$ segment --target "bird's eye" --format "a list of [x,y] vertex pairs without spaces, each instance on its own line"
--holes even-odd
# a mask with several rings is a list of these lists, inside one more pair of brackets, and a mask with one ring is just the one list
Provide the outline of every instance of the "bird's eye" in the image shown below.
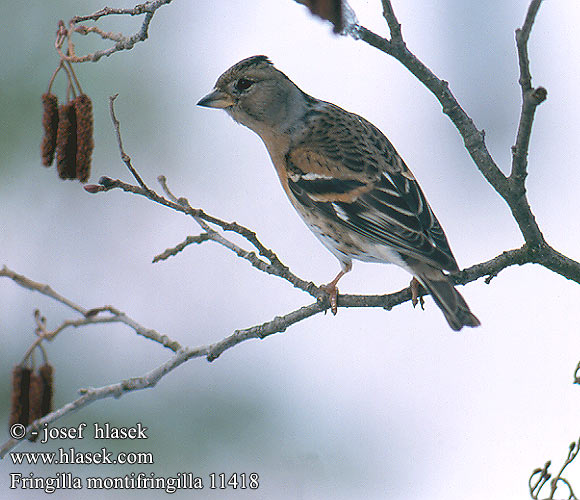
[[254,81],[245,78],[241,78],[239,79],[238,79],[234,86],[235,86],[235,89],[239,91],[243,91],[248,89],[253,85]]

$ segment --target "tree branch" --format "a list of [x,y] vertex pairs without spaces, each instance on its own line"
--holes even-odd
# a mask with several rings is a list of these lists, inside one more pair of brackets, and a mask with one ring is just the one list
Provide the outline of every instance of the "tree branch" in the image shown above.
[[[158,343],[174,352],[173,356],[158,367],[139,377],[127,379],[117,383],[98,388],[81,389],[79,398],[29,425],[25,436],[47,424],[51,423],[96,401],[111,397],[118,398],[129,392],[153,387],[164,376],[190,359],[204,357],[210,362],[215,360],[225,351],[245,341],[252,339],[263,339],[271,335],[283,332],[296,323],[329,309],[330,304],[327,296],[320,296],[316,302],[255,326],[234,331],[232,334],[213,344],[194,347],[186,347],[152,329],[146,328],[111,305],[88,309],[78,305],[71,300],[54,291],[50,286],[36,282],[5,267],[0,270],[0,277],[7,277],[17,284],[27,289],[39,292],[83,315],[81,319],[64,321],[54,330],[41,333],[27,352],[46,340],[50,341],[59,333],[71,326],[78,327],[98,323],[122,323],[133,329],[135,333]],[[491,260],[466,269],[452,276],[457,284],[465,284],[485,276],[493,277],[509,266],[528,262],[528,247],[521,248],[505,252]],[[409,287],[397,292],[383,295],[339,295],[338,302],[339,307],[378,307],[389,310],[412,299]],[[13,439],[0,446],[0,459],[20,442]],[[98,316],[109,312],[108,316]]]
[[520,72],[519,82],[522,93],[522,107],[516,141],[512,149],[512,167],[510,178],[513,192],[521,197],[525,192],[525,181],[527,174],[527,158],[532,128],[536,107],[546,99],[547,92],[542,86],[534,90],[531,85],[531,77],[528,53],[528,42],[535,19],[542,0],[531,0],[523,26],[516,30],[516,42]]
[[523,25],[516,33],[520,70],[520,83],[523,95],[522,108],[516,143],[513,149],[513,165],[510,177],[506,177],[498,167],[485,145],[484,132],[478,129],[473,121],[456,100],[446,81],[440,79],[408,49],[402,38],[399,22],[396,17],[390,0],[382,0],[383,4],[384,16],[391,32],[391,40],[386,39],[361,26],[357,26],[354,35],[370,45],[393,57],[403,64],[421,83],[430,90],[440,103],[443,111],[456,127],[463,139],[466,148],[480,172],[509,206],[527,245],[538,249],[538,258],[534,261],[559,274],[580,283],[580,264],[554,250],[546,243],[528,202],[525,192],[525,182],[527,162],[527,154],[535,110],[539,104],[544,101],[547,93],[542,87],[532,89],[527,50],[527,45],[533,24],[542,0],[532,0]]
[[150,190],[146,185],[140,176],[134,168],[133,169],[131,157],[125,153],[123,145],[122,138],[120,130],[120,123],[115,114],[114,103],[115,99],[118,97],[118,93],[114,95],[109,97],[109,108],[111,119],[112,120],[119,150],[120,150],[121,158],[137,182],[145,191],[149,192]]
[[[567,488],[567,499],[578,499],[575,494],[569,481],[562,476],[566,468],[574,461],[580,450],[580,440],[577,442],[572,442],[569,446],[568,454],[562,466],[556,476],[550,482],[550,491],[547,499],[553,499],[561,483]],[[530,495],[533,499],[538,500],[543,488],[551,478],[551,474],[547,471],[551,465],[551,461],[547,461],[543,468],[538,468],[533,471],[528,482]]]
[[[471,119],[459,104],[449,88],[448,82],[441,80],[407,48],[406,44],[402,43],[396,44],[376,34],[362,26],[358,26],[356,33],[363,41],[398,60],[422,83],[432,92],[439,101],[445,114],[449,117],[460,133],[464,141],[466,148],[480,171],[497,192],[503,197],[508,195],[509,189],[506,178],[494,161],[487,149],[484,140],[484,133],[478,130]],[[390,25],[398,23],[397,19],[391,16],[392,6],[389,10],[385,10],[385,15]],[[390,5],[390,0],[383,0],[384,4]]]
[[[173,0],[151,0],[131,8],[115,8],[105,7],[92,14],[73,17],[69,22],[69,30],[59,29],[55,46],[61,58],[72,63],[80,63],[89,61],[96,62],[103,57],[107,57],[119,51],[132,49],[136,44],[147,39],[149,26],[156,11],[163,6],[169,4]],[[87,21],[97,21],[103,17],[111,15],[124,15],[135,16],[144,14],[144,19],[140,29],[132,35],[128,36],[121,34],[107,33],[95,27],[87,27],[76,23]],[[78,33],[84,36],[94,32],[104,39],[115,41],[115,45],[107,49],[101,50],[79,57],[74,52],[74,46],[70,40],[71,33]],[[68,50],[66,54],[61,50],[65,39],[69,39]]]
[[390,31],[391,37],[390,43],[394,45],[404,45],[404,41],[402,36],[401,25],[396,17],[391,4],[389,0],[382,0],[383,11],[383,15],[388,25]]
[[[314,297],[318,297],[322,292],[314,283],[303,280],[290,271],[288,267],[282,264],[279,258],[274,252],[263,245],[256,236],[255,232],[235,222],[226,222],[205,212],[201,209],[196,209],[190,206],[186,198],[167,199],[152,190],[129,184],[117,179],[112,179],[108,177],[102,177],[99,181],[99,185],[86,185],[84,189],[91,193],[105,192],[114,189],[118,189],[148,198],[152,201],[189,216],[193,218],[208,235],[206,240],[215,242],[224,246],[248,262],[254,267],[265,273],[277,276],[289,282],[295,287],[307,292]],[[266,261],[257,256],[255,252],[245,250],[212,229],[207,223],[213,224],[224,230],[237,233],[250,243]],[[165,185],[165,178],[161,177],[160,182]]]
[[[51,341],[58,333],[70,326],[78,327],[91,324],[100,323],[111,323],[116,322],[125,324],[134,330],[138,334],[162,345],[174,351],[181,349],[181,345],[177,342],[153,330],[144,327],[121,311],[112,306],[106,306],[88,309],[77,304],[53,290],[49,285],[36,282],[24,276],[13,271],[4,265],[0,271],[0,277],[7,277],[24,288],[38,292],[58,302],[63,304],[81,314],[83,318],[76,320],[69,320],[64,322],[54,330],[39,332],[39,338]],[[101,313],[108,313],[111,315],[103,317]]]

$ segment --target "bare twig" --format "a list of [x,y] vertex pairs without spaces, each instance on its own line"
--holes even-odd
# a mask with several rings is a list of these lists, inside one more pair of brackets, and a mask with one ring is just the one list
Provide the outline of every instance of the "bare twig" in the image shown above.
[[[165,375],[189,359],[204,357],[209,361],[215,360],[225,351],[247,340],[254,339],[262,339],[270,335],[286,331],[289,327],[316,314],[326,311],[330,306],[328,299],[321,297],[315,302],[261,324],[235,331],[230,335],[213,344],[193,348],[184,346],[152,329],[146,328],[113,306],[106,306],[89,309],[80,306],[56,292],[50,287],[34,281],[3,266],[0,275],[11,279],[16,283],[25,288],[39,292],[83,314],[83,318],[76,320],[66,320],[54,330],[35,340],[31,350],[44,338],[49,340],[68,327],[79,327],[91,324],[119,322],[131,327],[135,332],[168,348],[175,353],[169,360],[145,375],[96,389],[84,389],[81,397],[30,425],[27,430],[27,435],[44,424],[53,422],[98,400],[110,397],[117,398],[128,392],[152,387]],[[508,266],[527,262],[526,255],[529,249],[524,247],[503,253],[491,260],[466,269],[453,276],[457,284],[465,284],[487,275],[496,275]],[[412,299],[410,289],[407,288],[394,293],[382,295],[340,295],[338,304],[342,307],[379,307],[389,310]],[[0,448],[0,458],[19,443],[11,439]],[[107,312],[109,316],[99,316]]]
[[525,179],[527,175],[527,158],[533,122],[536,109],[539,104],[545,100],[547,93],[544,88],[533,89],[531,85],[531,74],[527,47],[533,24],[542,0],[531,0],[523,26],[516,30],[516,41],[520,73],[519,83],[522,91],[522,106],[516,141],[512,149],[512,168],[510,178],[513,194],[522,196],[525,192]]
[[531,90],[531,76],[529,66],[529,60],[528,56],[527,45],[536,16],[542,1],[543,0],[532,0],[530,4],[522,27],[516,30],[516,40],[518,52],[520,75],[519,83],[523,91]]
[[[504,175],[491,156],[485,145],[484,133],[477,128],[472,120],[459,104],[451,91],[447,82],[440,79],[411,52],[402,41],[399,25],[390,0],[382,0],[385,18],[391,31],[391,40],[382,37],[361,26],[357,27],[355,36],[398,60],[422,83],[430,90],[439,101],[444,112],[455,125],[463,139],[466,148],[479,170],[508,205],[528,246],[536,248],[541,256],[538,260],[531,260],[543,265],[553,271],[575,281],[580,283],[580,263],[566,257],[553,249],[546,243],[526,197],[524,183],[528,148],[535,109],[546,98],[546,91],[541,87],[532,90],[527,51],[527,43],[541,0],[532,0],[522,28],[517,33],[518,50],[521,74],[520,79],[524,96],[514,155],[512,172],[509,178]],[[400,37],[400,43],[394,42]]]
[[[148,37],[149,26],[156,11],[161,7],[170,3],[173,0],[153,0],[138,5],[133,8],[115,8],[105,7],[92,14],[81,16],[75,16],[70,20],[68,38],[74,32],[83,35],[94,33],[98,34],[101,38],[116,41],[115,45],[107,49],[96,51],[83,56],[75,56],[74,50],[70,50],[65,54],[61,49],[63,38],[61,33],[57,39],[56,47],[60,55],[61,59],[74,63],[88,62],[86,61],[96,62],[103,57],[107,57],[119,51],[132,49],[137,43],[146,40]],[[120,33],[109,33],[95,27],[78,26],[77,23],[87,21],[97,21],[102,18],[110,15],[127,15],[131,16],[144,15],[144,19],[139,31],[129,36],[125,36]],[[74,48],[70,44],[69,49]]]
[[183,250],[188,246],[192,244],[200,244],[212,238],[210,232],[205,232],[195,236],[189,236],[182,242],[173,247],[167,249],[161,253],[155,256],[152,261],[154,263],[164,260],[176,255]]
[[8,277],[23,287],[30,290],[39,292],[69,307],[83,315],[86,315],[87,310],[69,300],[52,289],[49,285],[36,282],[22,275],[16,273],[5,266],[0,269],[0,277]]
[[568,454],[562,466],[556,476],[552,478],[548,470],[551,465],[551,461],[546,462],[543,468],[538,468],[533,471],[529,479],[529,489],[531,497],[537,500],[542,491],[543,487],[550,481],[550,491],[547,499],[552,500],[560,485],[563,484],[567,489],[568,499],[577,499],[570,482],[566,478],[562,477],[565,469],[574,461],[580,450],[580,439],[576,442],[572,442],[569,446]]
[[574,379],[573,383],[576,384],[580,384],[580,362],[579,362],[575,370],[574,375]]
[[115,94],[109,98],[109,105],[111,120],[112,120],[116,135],[118,147],[120,151],[122,160],[125,164],[137,182],[142,188],[148,192],[150,192],[150,190],[146,185],[140,176],[133,167],[132,165],[130,156],[125,153],[123,146],[122,137],[120,131],[120,123],[117,118],[115,114],[114,103],[119,94]]
[[[26,436],[30,436],[32,431],[40,429],[45,424],[49,424],[69,414],[77,411],[95,401],[111,397],[118,398],[129,392],[156,386],[154,385],[165,375],[192,357],[199,355],[204,355],[187,349],[179,349],[170,359],[155,369],[140,377],[128,379],[121,382],[98,388],[89,388],[79,390],[82,394],[79,398],[50,413],[44,417],[34,422],[27,427]],[[3,458],[7,453],[22,441],[10,439],[0,447],[0,458]]]
[[[181,349],[181,345],[176,341],[151,329],[147,329],[121,311],[111,306],[105,306],[91,309],[87,309],[77,304],[53,290],[49,285],[36,282],[4,266],[0,271],[0,277],[7,277],[19,285],[27,289],[38,292],[63,304],[84,316],[77,320],[69,320],[65,321],[55,329],[50,331],[46,330],[40,334],[36,342],[44,340],[52,340],[55,336],[68,327],[77,327],[99,323],[122,323],[130,327],[138,334],[162,345],[174,351]],[[102,313],[110,313],[110,316],[98,316]]]
[[[86,311],[85,319],[64,321],[48,338],[52,337],[69,326],[78,327],[93,323],[122,322],[134,329],[137,334],[142,335],[171,349],[174,353],[172,357],[161,365],[144,375],[99,388],[81,389],[81,397],[31,424],[27,429],[27,437],[34,430],[57,420],[90,404],[95,401],[111,397],[119,398],[126,393],[152,387],[165,375],[190,359],[204,357],[209,361],[215,360],[226,350],[244,341],[251,339],[262,339],[272,334],[285,331],[291,325],[322,311],[327,307],[317,302],[262,324],[241,330],[237,330],[231,335],[213,344],[193,348],[185,347],[154,330],[145,328],[112,306],[89,309],[82,308],[53,291],[50,287],[35,282],[4,267],[0,272],[0,276],[8,277],[18,284],[26,288],[38,291],[68,306],[76,311],[81,310]],[[0,459],[20,442],[12,438],[0,448]],[[113,316],[102,318],[95,317],[102,312],[110,312]],[[31,349],[38,345],[36,340]]]
[[[501,196],[507,196],[509,192],[506,178],[494,161],[487,149],[484,140],[484,133],[478,130],[471,119],[459,104],[449,88],[448,82],[441,80],[408,49],[404,43],[395,44],[362,26],[358,26],[356,35],[366,43],[392,56],[398,60],[420,81],[432,92],[442,105],[443,112],[448,116],[457,128],[464,140],[466,148],[480,171]],[[384,4],[388,5],[390,9],[385,9],[384,14],[390,25],[398,24],[397,18],[390,16],[393,11],[389,0],[384,0]]]
[[552,463],[549,461],[545,463],[544,468],[538,468],[533,471],[530,477],[528,482],[530,494],[533,499],[537,500],[541,490],[546,482],[551,478],[551,474],[549,474],[548,469]]
[[88,185],[84,188],[91,193],[95,193],[117,189],[146,197],[150,200],[192,217],[201,226],[204,231],[209,232],[210,228],[205,223],[213,224],[227,231],[235,232],[244,238],[256,248],[260,256],[266,257],[267,261],[260,259],[256,253],[244,249],[217,233],[212,235],[210,239],[224,246],[232,251],[237,255],[247,261],[254,267],[265,273],[278,276],[289,282],[295,287],[307,292],[314,297],[318,297],[321,292],[314,283],[303,280],[290,271],[288,267],[282,265],[276,254],[261,243],[254,232],[235,222],[227,222],[207,214],[203,210],[192,208],[184,198],[180,198],[177,202],[166,198],[151,190],[146,190],[141,187],[128,184],[118,179],[113,179],[103,176],[99,181],[99,185]]
[[401,25],[398,20],[393,10],[390,0],[382,0],[383,12],[383,16],[387,22],[391,34],[391,38],[390,43],[393,44],[404,45],[404,41],[402,36]]

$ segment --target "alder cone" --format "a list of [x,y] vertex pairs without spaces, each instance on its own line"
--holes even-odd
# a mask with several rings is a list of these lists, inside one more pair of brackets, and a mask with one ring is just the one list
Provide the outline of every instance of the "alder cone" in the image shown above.
[[344,29],[343,8],[342,0],[295,0],[298,2],[306,6],[313,14],[331,22],[333,25],[333,29],[335,33],[339,33]]
[[53,385],[53,378],[54,370],[51,364],[45,362],[39,369],[39,375],[42,381],[42,389],[41,412],[42,417],[46,415],[52,411]]
[[94,147],[93,130],[93,116],[91,99],[84,93],[73,99],[76,117],[76,177],[80,182],[85,183],[88,179],[90,175],[91,161],[92,152]]
[[[38,371],[30,374],[29,395],[29,400],[28,423],[32,423],[50,413],[52,405],[53,383],[53,367],[47,363],[41,366]],[[27,438],[32,442],[37,441],[38,435]]]
[[61,179],[76,179],[76,156],[77,150],[76,118],[74,102],[72,101],[58,107],[58,125],[56,145],[57,165],[58,174]]
[[[42,388],[43,383],[39,374],[35,372],[30,374],[29,397],[29,402],[28,423],[31,423],[40,418],[41,418]],[[29,441],[36,441],[38,434],[36,437],[32,436],[28,437]]]
[[56,95],[48,93],[44,93],[42,97],[43,113],[42,122],[44,133],[41,146],[42,165],[49,167],[53,163],[57,140],[58,118],[58,99]]
[[32,371],[28,368],[18,365],[13,368],[12,375],[11,410],[9,421],[9,426],[19,423],[27,427],[29,420],[29,400],[30,380]]

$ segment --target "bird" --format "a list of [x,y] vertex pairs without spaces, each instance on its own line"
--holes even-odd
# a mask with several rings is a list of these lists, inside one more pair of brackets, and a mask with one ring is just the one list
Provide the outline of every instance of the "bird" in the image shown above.
[[413,174],[386,136],[374,125],[359,115],[349,112],[334,104],[313,97],[304,92],[263,54],[243,59],[228,69],[218,78],[213,90],[196,104],[203,107],[222,109],[236,122],[249,128],[263,140],[283,189],[293,206],[309,228],[321,242],[339,261],[341,269],[334,279],[321,288],[329,294],[332,313],[336,314],[338,301],[338,280],[351,270],[353,260],[396,264],[413,275],[411,286],[413,305],[418,301],[420,285],[429,293],[454,331],[479,326],[480,322],[445,272],[458,272],[459,268],[443,230]]

